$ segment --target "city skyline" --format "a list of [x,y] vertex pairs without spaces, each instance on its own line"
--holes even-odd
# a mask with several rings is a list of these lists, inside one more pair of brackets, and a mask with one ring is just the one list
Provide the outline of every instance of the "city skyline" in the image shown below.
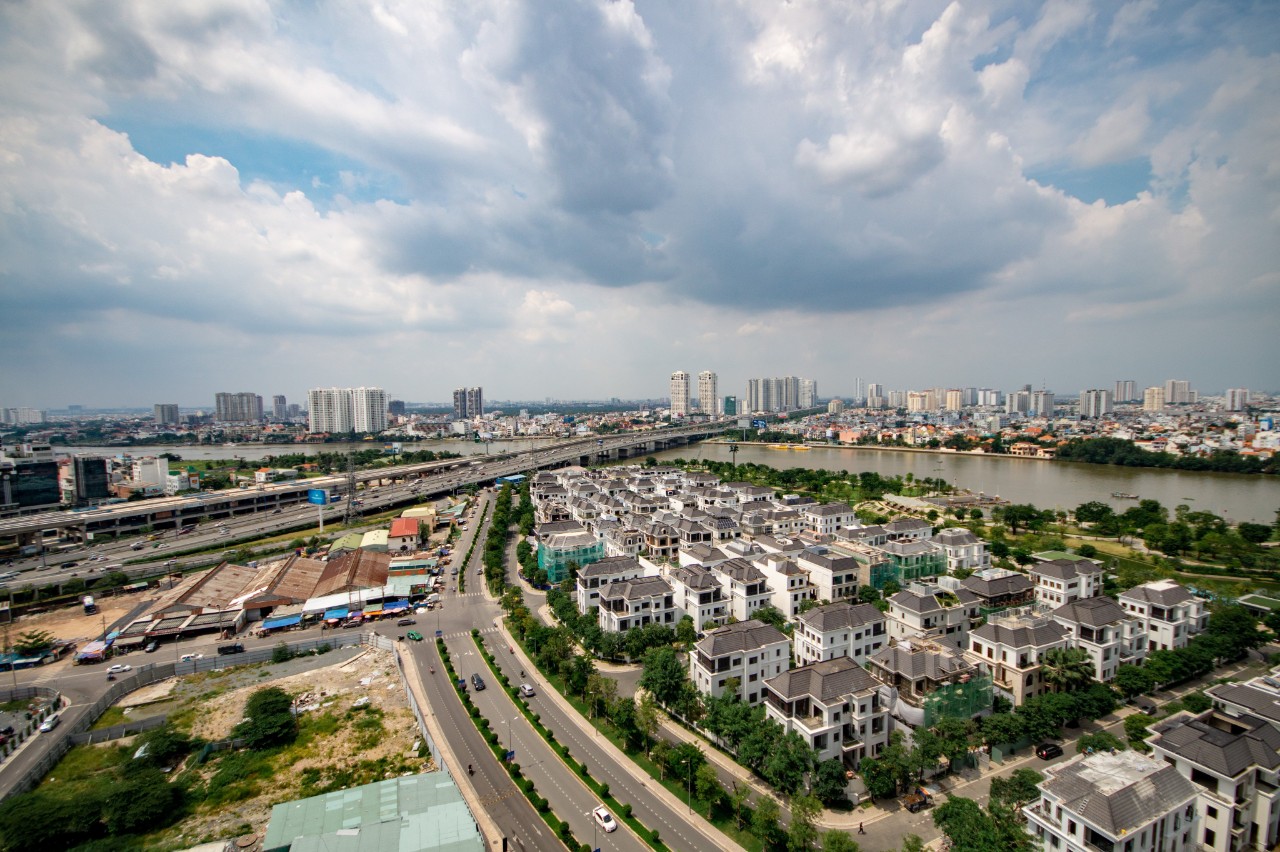
[[445,399],[459,383],[484,387],[491,398],[662,398],[671,372],[689,364],[718,373],[719,394],[742,396],[748,376],[806,375],[830,396],[855,396],[857,379],[899,388],[1033,385],[1071,396],[1133,378],[1141,391],[1176,377],[1205,392],[1278,390],[1280,278],[1273,210],[1280,208],[1273,116],[1280,114],[1277,20],[1266,4],[1029,2],[870,4],[745,3],[735,6],[582,1],[547,9],[483,2],[442,7],[329,5],[282,10],[257,2],[160,4],[137,1],[103,5],[15,3],[1,7],[0,296],[8,322],[0,342],[2,407],[191,405],[226,387],[301,400],[309,387],[380,385],[400,398]]

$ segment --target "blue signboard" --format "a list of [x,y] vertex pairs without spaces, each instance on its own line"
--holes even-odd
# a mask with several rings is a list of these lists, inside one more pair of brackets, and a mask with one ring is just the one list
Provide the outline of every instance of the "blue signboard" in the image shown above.
[[329,503],[329,493],[327,489],[308,489],[308,502],[312,504],[321,505],[325,505]]
[[767,428],[767,424],[765,420],[761,419],[753,419],[751,423],[752,427],[758,429],[763,429]]

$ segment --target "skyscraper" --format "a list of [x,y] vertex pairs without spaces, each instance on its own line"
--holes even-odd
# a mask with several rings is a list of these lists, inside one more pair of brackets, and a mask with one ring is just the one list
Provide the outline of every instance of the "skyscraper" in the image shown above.
[[406,412],[406,403],[402,400],[393,400],[388,401],[388,414],[394,416],[403,416]]
[[308,392],[309,412],[309,431],[313,433],[364,433],[375,434],[387,428],[386,407],[386,393],[382,388],[341,388],[313,389]]
[[109,479],[106,460],[102,458],[75,456],[73,462],[75,495],[77,504],[106,499],[110,496],[109,487]]
[[808,379],[799,379],[797,405],[799,409],[807,409],[814,408],[817,404],[817,400],[818,396],[817,391],[816,380]]
[[715,416],[719,413],[717,409],[718,395],[718,377],[716,373],[711,371],[702,371],[698,377],[698,388],[699,408],[702,413],[711,416]]
[[1185,404],[1193,402],[1192,393],[1188,380],[1175,380],[1171,379],[1166,381],[1164,389],[1165,401],[1166,405],[1175,404]]
[[222,392],[215,395],[215,419],[220,422],[229,423],[260,423],[263,416],[263,402],[261,396],[250,392],[230,393]]
[[1232,388],[1227,390],[1226,395],[1226,410],[1231,411],[1244,411],[1247,407],[1249,402],[1250,394],[1249,390],[1245,388]]
[[157,426],[176,425],[179,423],[179,408],[177,404],[154,404],[154,421]]
[[273,398],[273,418],[277,420],[283,420],[287,419],[288,411],[287,401],[285,395],[275,395]]
[[738,413],[738,401],[736,396],[724,396],[722,413],[726,416],[736,416]]
[[1044,417],[1052,417],[1055,412],[1055,395],[1052,391],[1042,390],[1031,393],[1031,413],[1037,416]]
[[1155,386],[1146,388],[1143,397],[1143,408],[1144,412],[1163,412],[1166,404],[1165,391],[1164,387]]
[[1115,385],[1114,395],[1113,399],[1115,403],[1130,403],[1139,398],[1136,395],[1136,382],[1133,380],[1116,380]]
[[672,417],[684,417],[688,415],[690,407],[690,374],[684,371],[675,371],[670,378],[670,413]]
[[455,389],[453,393],[454,417],[458,420],[466,420],[480,417],[484,414],[483,397],[483,391],[481,387],[466,387]]
[[1113,408],[1111,391],[1103,389],[1089,389],[1081,392],[1080,397],[1079,413],[1083,417],[1096,419],[1110,413]]

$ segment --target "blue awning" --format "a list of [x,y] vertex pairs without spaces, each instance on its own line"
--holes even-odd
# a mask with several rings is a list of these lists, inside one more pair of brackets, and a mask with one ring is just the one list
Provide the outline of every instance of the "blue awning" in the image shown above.
[[294,615],[275,617],[264,619],[262,625],[263,629],[275,629],[297,625],[301,623],[302,615]]
[[401,611],[408,609],[410,605],[408,600],[399,600],[397,601],[389,602],[384,604],[383,611],[385,613]]
[[348,614],[348,607],[340,607],[327,610],[324,614],[324,618],[325,620],[346,618]]

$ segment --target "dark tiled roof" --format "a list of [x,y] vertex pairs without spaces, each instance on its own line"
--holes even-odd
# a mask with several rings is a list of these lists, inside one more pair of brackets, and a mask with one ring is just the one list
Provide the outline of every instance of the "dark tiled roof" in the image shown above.
[[771,644],[789,642],[788,638],[775,627],[755,619],[751,619],[722,627],[708,634],[696,644],[700,652],[711,657],[718,657],[730,653],[755,651]]
[[635,558],[628,556],[618,556],[616,557],[608,557],[597,561],[581,569],[578,576],[589,578],[594,576],[634,572],[638,574],[641,573],[641,567]]
[[1193,595],[1183,586],[1176,584],[1164,587],[1162,582],[1139,585],[1121,593],[1120,597],[1138,601],[1142,601],[1160,606],[1173,606],[1193,599]]
[[892,672],[913,680],[922,677],[926,677],[932,680],[942,680],[961,672],[973,670],[974,666],[956,653],[946,650],[941,652],[927,648],[913,649],[903,643],[883,650],[871,657],[870,662]]
[[815,631],[824,632],[839,629],[856,629],[885,620],[886,616],[871,604],[852,604],[845,602],[836,602],[814,608],[799,616],[799,620]]
[[1100,574],[1102,569],[1094,563],[1085,561],[1055,560],[1029,566],[1029,571],[1034,574],[1060,580],[1070,580],[1082,575]]
[[1112,837],[1119,837],[1122,830],[1128,833],[1145,825],[1194,799],[1197,789],[1171,765],[1144,757],[1133,751],[1122,751],[1115,754],[1105,753],[1080,756],[1046,771],[1047,779],[1040,786],[1044,792],[1061,801],[1063,806]]
[[1280,732],[1267,721],[1251,715],[1224,718],[1211,710],[1196,716],[1182,713],[1161,722],[1150,729],[1158,735],[1151,743],[1211,771],[1229,777],[1235,777],[1253,765],[1271,770],[1280,765]]
[[666,580],[660,577],[645,577],[611,583],[601,588],[600,593],[601,600],[635,600],[643,598],[670,594],[672,590]]
[[984,598],[992,598],[1004,595],[1013,595],[1029,593],[1034,589],[1034,582],[1025,575],[1016,573],[1011,575],[988,580],[973,574],[961,582],[961,587]]
[[1068,632],[1068,628],[1056,622],[1048,621],[1031,626],[1010,627],[989,622],[980,626],[971,632],[972,637],[1017,648],[1026,647],[1043,647],[1063,640]]
[[934,536],[933,540],[938,543],[952,546],[969,545],[976,544],[979,540],[971,531],[959,528],[949,528],[941,531]]
[[806,514],[822,517],[826,517],[849,514],[853,511],[849,505],[844,503],[831,503],[805,507],[804,512]]
[[1116,601],[1108,597],[1093,597],[1070,602],[1054,610],[1051,615],[1077,623],[1093,627],[1101,627],[1132,617],[1122,609]]
[[837,657],[790,670],[766,681],[766,686],[789,701],[807,695],[821,702],[828,704],[845,696],[875,689],[880,685],[873,677],[849,657]]
[[1232,683],[1216,685],[1207,689],[1206,693],[1212,697],[1225,703],[1245,708],[1251,713],[1268,720],[1275,725],[1280,725],[1280,689],[1272,689],[1263,684],[1248,682],[1246,683]]

